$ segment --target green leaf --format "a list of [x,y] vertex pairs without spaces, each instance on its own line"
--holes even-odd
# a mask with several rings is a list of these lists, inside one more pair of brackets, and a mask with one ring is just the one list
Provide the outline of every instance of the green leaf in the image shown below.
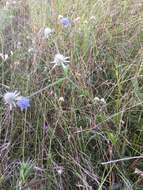
[[110,140],[113,145],[117,144],[118,139],[115,133],[114,135],[112,132],[107,132],[108,139]]

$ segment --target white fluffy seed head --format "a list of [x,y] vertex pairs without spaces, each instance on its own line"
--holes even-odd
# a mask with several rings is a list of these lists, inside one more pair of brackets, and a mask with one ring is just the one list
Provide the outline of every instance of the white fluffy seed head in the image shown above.
[[9,105],[11,110],[13,108],[11,107],[16,107],[16,101],[19,96],[20,93],[16,91],[14,92],[9,92],[5,93],[3,97],[4,99],[5,104]]
[[60,65],[64,63],[68,63],[70,61],[66,60],[70,58],[69,57],[65,57],[65,56],[59,53],[55,55],[53,63],[56,63],[54,64]]
[[53,29],[47,27],[47,28],[44,29],[44,38],[48,39],[49,37],[54,31]]

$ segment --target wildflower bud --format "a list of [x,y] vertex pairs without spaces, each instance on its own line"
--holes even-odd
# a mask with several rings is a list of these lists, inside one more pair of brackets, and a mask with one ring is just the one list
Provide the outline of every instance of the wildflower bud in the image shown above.
[[78,17],[74,19],[74,22],[75,24],[80,23],[80,17]]
[[4,60],[7,60],[8,58],[8,54],[5,54],[4,56]]
[[71,135],[68,135],[68,140],[70,143],[71,137]]
[[62,175],[64,168],[61,166],[57,166],[56,169],[57,173],[60,175]]
[[5,61],[8,59],[8,54],[4,54],[0,53],[0,56],[4,62]]
[[13,51],[10,51],[10,54],[13,55],[14,54]]
[[59,102],[64,102],[64,97],[60,97],[59,100]]
[[34,48],[29,48],[28,51],[28,53],[34,52]]
[[104,98],[101,98],[100,101],[104,104],[106,104],[106,102]]
[[95,102],[99,102],[101,100],[97,97],[95,97],[94,100]]
[[91,20],[96,20],[96,17],[95,16],[91,16],[90,19]]
[[63,17],[64,16],[60,15],[58,16],[58,20],[62,19]]

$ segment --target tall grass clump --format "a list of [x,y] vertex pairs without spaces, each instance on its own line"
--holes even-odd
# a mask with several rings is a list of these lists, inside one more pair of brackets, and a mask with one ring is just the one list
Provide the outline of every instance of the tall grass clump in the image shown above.
[[143,5],[142,0],[80,0],[76,1],[68,0],[27,0],[23,1],[3,0],[0,4],[0,99],[0,190],[7,190],[120,190],[143,190],[143,144],[143,78]]

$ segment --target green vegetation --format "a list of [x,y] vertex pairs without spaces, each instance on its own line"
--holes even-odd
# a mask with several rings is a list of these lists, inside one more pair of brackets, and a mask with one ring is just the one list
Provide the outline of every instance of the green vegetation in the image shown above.
[[[143,4],[141,0],[43,0],[7,1],[3,0],[0,4],[0,119],[0,190],[139,190],[143,189],[143,98]],[[10,101],[7,92],[17,91],[30,101],[30,106],[15,97]]]

